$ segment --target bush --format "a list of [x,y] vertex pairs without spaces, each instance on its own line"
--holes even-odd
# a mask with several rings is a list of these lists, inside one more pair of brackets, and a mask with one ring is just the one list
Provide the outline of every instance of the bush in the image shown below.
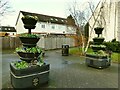
[[109,42],[105,42],[102,44],[106,45],[106,49],[111,51],[120,53],[120,47],[119,49],[120,45],[120,42],[116,41],[113,41]]

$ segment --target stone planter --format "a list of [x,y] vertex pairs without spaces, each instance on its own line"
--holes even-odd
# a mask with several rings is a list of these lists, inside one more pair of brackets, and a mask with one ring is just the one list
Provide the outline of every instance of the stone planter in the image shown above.
[[14,66],[15,65],[11,63],[10,66],[11,72],[10,73],[11,79],[11,83],[14,88],[33,88],[38,87],[42,84],[47,83],[49,78],[49,64],[45,64],[42,66],[36,66],[30,67],[23,69],[18,69]]
[[109,66],[110,66],[111,62],[111,59],[109,57],[105,56],[100,56],[94,55],[86,54],[86,65],[89,66],[97,68],[105,68]]
[[105,38],[100,38],[96,37],[98,38],[93,38],[93,41],[95,45],[99,45],[103,43],[104,39]]
[[20,57],[20,59],[29,63],[31,62],[31,60],[37,59],[37,57],[42,53],[31,53],[21,52],[17,52]]
[[39,40],[41,38],[37,38],[33,37],[35,38],[29,37],[19,37],[24,47],[25,46],[32,46],[32,47],[36,46],[36,44]]

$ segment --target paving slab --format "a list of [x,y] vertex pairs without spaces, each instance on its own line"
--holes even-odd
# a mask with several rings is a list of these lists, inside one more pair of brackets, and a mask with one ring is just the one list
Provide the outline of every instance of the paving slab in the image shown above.
[[[46,51],[45,53],[45,57],[44,58],[45,62],[50,63],[50,71],[49,80],[48,84],[43,86],[45,88],[118,88],[118,64],[112,63],[110,67],[103,69],[98,69],[89,67],[85,65],[85,58],[83,57],[71,55],[67,56],[62,56],[61,50],[54,50],[50,51]],[[2,61],[0,63],[2,63],[2,87],[5,88],[12,88],[10,81],[10,70],[9,66],[10,62],[19,60],[19,56],[15,53],[13,52],[9,53],[5,52],[2,55]]]

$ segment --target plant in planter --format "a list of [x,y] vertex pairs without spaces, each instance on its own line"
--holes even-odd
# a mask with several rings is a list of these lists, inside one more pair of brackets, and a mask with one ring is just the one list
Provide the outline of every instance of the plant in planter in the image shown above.
[[[26,34],[21,34],[19,37],[23,45],[23,47],[20,47],[16,48],[16,51],[18,55],[19,55],[21,60],[14,62],[10,63],[10,67],[11,73],[10,72],[11,78],[11,83],[14,88],[23,88],[38,87],[40,84],[47,83],[49,78],[48,79],[49,75],[49,64],[45,63],[42,58],[42,49],[37,46],[36,45],[36,44],[40,38],[36,35],[31,33],[31,28],[32,30],[35,25],[36,25],[38,18],[35,16],[28,16],[30,15],[22,17],[22,22],[23,20],[24,26],[27,30],[28,28],[28,33]],[[26,84],[23,83],[25,82]]]
[[85,55],[88,57],[90,57],[99,59],[102,58],[100,59],[106,58],[106,60],[109,55],[105,52],[106,51],[100,50],[96,52],[92,52],[88,54]]
[[16,51],[20,57],[20,59],[21,59],[27,62],[30,62],[37,59],[38,57],[42,52],[41,48],[40,48],[36,46],[37,47],[30,47],[32,48],[26,47],[22,47],[16,48]]
[[99,45],[103,43],[104,39],[103,37],[97,37],[93,38],[93,40],[94,44]]
[[95,53],[96,52],[99,50],[105,50],[106,46],[104,45],[100,45],[102,44],[98,45],[94,44],[96,45],[90,45]]
[[24,15],[26,16],[22,17],[22,20],[24,24],[29,25],[36,25],[37,21],[38,21],[38,17],[36,16],[28,15]]
[[31,29],[33,29],[37,26],[35,26],[38,20],[38,18],[39,17],[30,15],[26,15],[21,18],[23,22],[25,30],[26,29],[28,29],[28,33],[31,34]]
[[24,47],[25,46],[36,46],[36,44],[39,40],[40,38],[35,34],[21,34],[19,37]]

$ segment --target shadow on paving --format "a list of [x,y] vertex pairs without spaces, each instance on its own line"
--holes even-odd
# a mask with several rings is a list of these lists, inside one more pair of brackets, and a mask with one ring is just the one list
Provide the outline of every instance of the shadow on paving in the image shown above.
[[[50,70],[49,81],[47,85],[43,85],[42,88],[44,87],[45,88],[118,88],[118,65],[113,63],[112,64],[109,68],[101,69],[92,68],[85,65],[85,58],[83,57],[75,56],[69,55],[71,56],[62,56],[61,54],[61,50],[55,50],[51,51],[46,51],[45,56],[45,62],[50,63]],[[2,56],[2,82],[3,88],[12,88],[11,84],[10,83],[10,72],[9,63],[13,61],[19,60],[19,56],[15,53],[7,54],[4,53]]]

